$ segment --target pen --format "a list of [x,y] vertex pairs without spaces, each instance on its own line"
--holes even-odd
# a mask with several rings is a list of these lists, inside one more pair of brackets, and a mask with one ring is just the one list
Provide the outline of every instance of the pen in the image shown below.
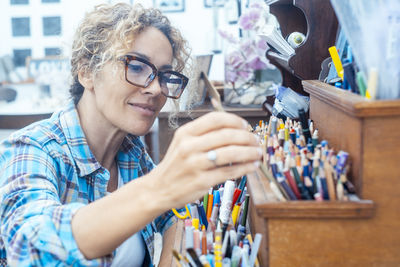
[[335,67],[336,70],[339,77],[343,80],[344,76],[344,73],[342,64],[336,47],[334,46],[333,46],[328,49]]
[[308,122],[306,116],[304,109],[299,109],[299,111],[298,112],[301,125],[303,132],[303,134],[305,138],[306,144],[310,138],[311,140],[311,134],[310,134]]

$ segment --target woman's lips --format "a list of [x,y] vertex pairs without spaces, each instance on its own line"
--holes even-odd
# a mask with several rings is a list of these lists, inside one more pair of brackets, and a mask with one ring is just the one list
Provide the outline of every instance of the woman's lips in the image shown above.
[[135,111],[145,116],[152,116],[155,114],[156,110],[154,106],[146,104],[134,103],[128,103]]

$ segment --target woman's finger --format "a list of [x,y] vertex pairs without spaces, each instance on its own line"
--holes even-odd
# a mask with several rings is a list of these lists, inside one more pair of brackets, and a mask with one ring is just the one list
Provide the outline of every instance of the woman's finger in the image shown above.
[[220,168],[226,165],[232,165],[239,164],[261,160],[262,155],[262,151],[260,147],[237,146],[232,145],[220,148],[206,152],[198,153],[190,157],[186,162],[190,168],[196,168],[202,170],[206,170]]
[[224,128],[247,129],[248,125],[247,121],[234,114],[223,112],[211,112],[195,120],[184,125],[177,130],[177,134],[186,135],[197,136],[202,135],[209,132]]
[[248,146],[259,146],[260,141],[258,136],[245,130],[239,129],[227,128],[223,129],[212,131],[200,136],[193,137],[190,141],[190,146],[193,148],[197,148],[199,151],[206,152],[210,150],[229,145]]
[[229,179],[235,179],[256,171],[259,165],[259,160],[254,162],[249,162],[232,165],[228,165],[214,169],[211,169],[205,172],[205,176],[203,177],[204,183],[209,185],[210,187],[224,182]]

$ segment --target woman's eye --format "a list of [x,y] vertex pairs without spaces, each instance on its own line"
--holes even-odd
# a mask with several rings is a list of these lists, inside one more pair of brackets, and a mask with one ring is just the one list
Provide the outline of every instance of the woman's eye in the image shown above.
[[143,66],[135,64],[128,64],[128,68],[130,72],[139,73],[143,71]]

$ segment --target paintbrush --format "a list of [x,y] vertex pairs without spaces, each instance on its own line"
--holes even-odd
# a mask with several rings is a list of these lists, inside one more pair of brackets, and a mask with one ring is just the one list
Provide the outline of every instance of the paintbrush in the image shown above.
[[[207,75],[203,72],[202,71],[201,76],[201,77],[204,81],[209,95],[211,97],[211,101],[212,105],[215,110],[220,112],[224,112],[223,106],[222,105],[220,96],[217,90],[216,89],[209,80]],[[268,170],[263,164],[260,164],[259,169],[264,176],[278,187],[286,199],[288,199],[286,193],[280,185],[273,177],[271,173]],[[250,125],[251,131],[252,129]]]

